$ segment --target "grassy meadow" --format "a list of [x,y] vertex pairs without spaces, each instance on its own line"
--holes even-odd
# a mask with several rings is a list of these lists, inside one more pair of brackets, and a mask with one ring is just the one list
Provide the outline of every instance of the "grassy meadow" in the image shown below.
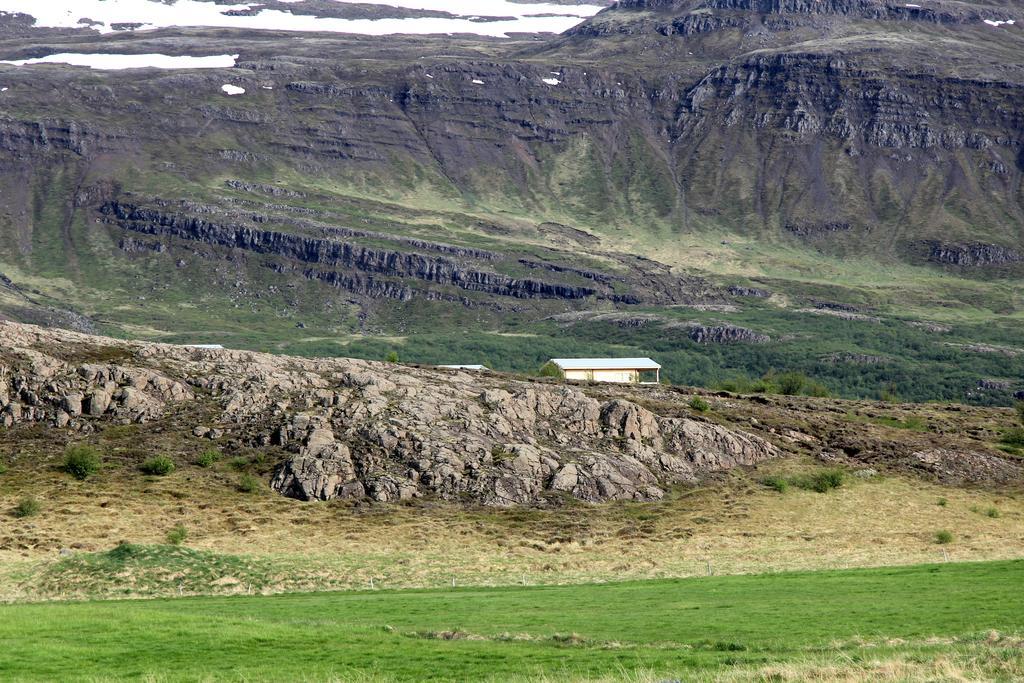
[[1024,627],[1024,560],[1004,562],[924,565],[897,568],[793,573],[582,585],[355,592],[117,602],[58,603],[0,606],[0,678],[7,680],[229,680],[380,681],[557,680],[582,681],[727,680],[850,680],[942,680],[960,677],[1010,681],[1024,676],[1024,650],[1020,636]]

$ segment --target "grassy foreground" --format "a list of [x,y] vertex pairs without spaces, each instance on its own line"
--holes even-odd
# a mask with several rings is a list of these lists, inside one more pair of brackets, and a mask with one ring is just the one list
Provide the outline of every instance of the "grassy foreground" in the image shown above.
[[665,679],[767,680],[946,679],[957,677],[1012,680],[1024,675],[1024,591],[1024,561],[1012,561],[567,586],[297,594],[266,596],[17,605],[0,607],[0,678],[7,680],[501,680],[658,680]]

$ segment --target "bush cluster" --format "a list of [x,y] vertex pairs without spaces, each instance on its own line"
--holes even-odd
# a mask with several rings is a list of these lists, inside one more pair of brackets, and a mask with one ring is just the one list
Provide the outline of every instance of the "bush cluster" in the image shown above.
[[765,477],[760,481],[763,485],[783,493],[791,486],[802,489],[823,493],[842,486],[847,474],[842,470],[837,468],[832,468],[810,473],[795,475],[790,477],[776,476]]
[[260,480],[256,477],[247,473],[241,476],[238,485],[238,491],[245,493],[256,493],[262,488]]
[[29,496],[20,500],[13,511],[14,516],[18,518],[24,518],[33,516],[39,513],[41,509],[41,505],[37,499],[31,496]]
[[182,544],[188,537],[188,530],[184,525],[178,524],[167,533],[166,539],[169,544],[177,546]]
[[698,412],[707,412],[711,407],[708,401],[698,396],[691,398],[688,404],[690,408]]
[[207,468],[211,467],[220,459],[221,455],[219,451],[212,449],[208,449],[199,455],[195,460],[195,464],[203,468]]
[[1001,441],[1005,444],[1010,446],[1024,448],[1024,427],[1015,427],[1004,432]]
[[541,366],[538,372],[539,376],[543,377],[564,378],[564,372],[554,363],[550,361]]
[[830,393],[827,387],[821,383],[800,372],[790,371],[779,373],[773,371],[754,381],[741,378],[727,380],[718,384],[717,388],[735,393],[761,393],[791,395],[803,395],[815,397],[829,397]]
[[63,470],[78,480],[84,480],[98,472],[101,464],[100,454],[94,447],[83,444],[69,446],[65,451],[63,465]]
[[169,457],[161,455],[153,457],[143,462],[140,468],[143,473],[156,476],[164,476],[173,472],[175,468],[173,461]]

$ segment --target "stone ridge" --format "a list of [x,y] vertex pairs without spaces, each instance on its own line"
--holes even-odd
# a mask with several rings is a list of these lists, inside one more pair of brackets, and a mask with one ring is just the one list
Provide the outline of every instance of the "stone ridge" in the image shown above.
[[347,359],[303,359],[243,351],[199,349],[172,345],[122,341],[0,321],[0,418],[3,429],[28,422],[87,435],[109,423],[149,423],[172,415],[216,414],[210,424],[187,424],[195,436],[225,437],[252,447],[281,446],[289,455],[274,471],[271,488],[286,496],[302,499],[368,498],[381,502],[426,497],[496,506],[542,503],[566,495],[586,501],[660,499],[672,484],[695,481],[711,473],[780,456],[783,452],[763,438],[696,418],[659,415],[623,398],[596,399],[575,386]]

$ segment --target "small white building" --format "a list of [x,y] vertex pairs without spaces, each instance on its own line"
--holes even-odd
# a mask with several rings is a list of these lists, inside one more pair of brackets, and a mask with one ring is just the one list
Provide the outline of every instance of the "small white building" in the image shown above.
[[550,362],[560,369],[566,379],[622,383],[656,384],[660,382],[660,365],[649,358],[585,358],[563,359],[550,359]]

